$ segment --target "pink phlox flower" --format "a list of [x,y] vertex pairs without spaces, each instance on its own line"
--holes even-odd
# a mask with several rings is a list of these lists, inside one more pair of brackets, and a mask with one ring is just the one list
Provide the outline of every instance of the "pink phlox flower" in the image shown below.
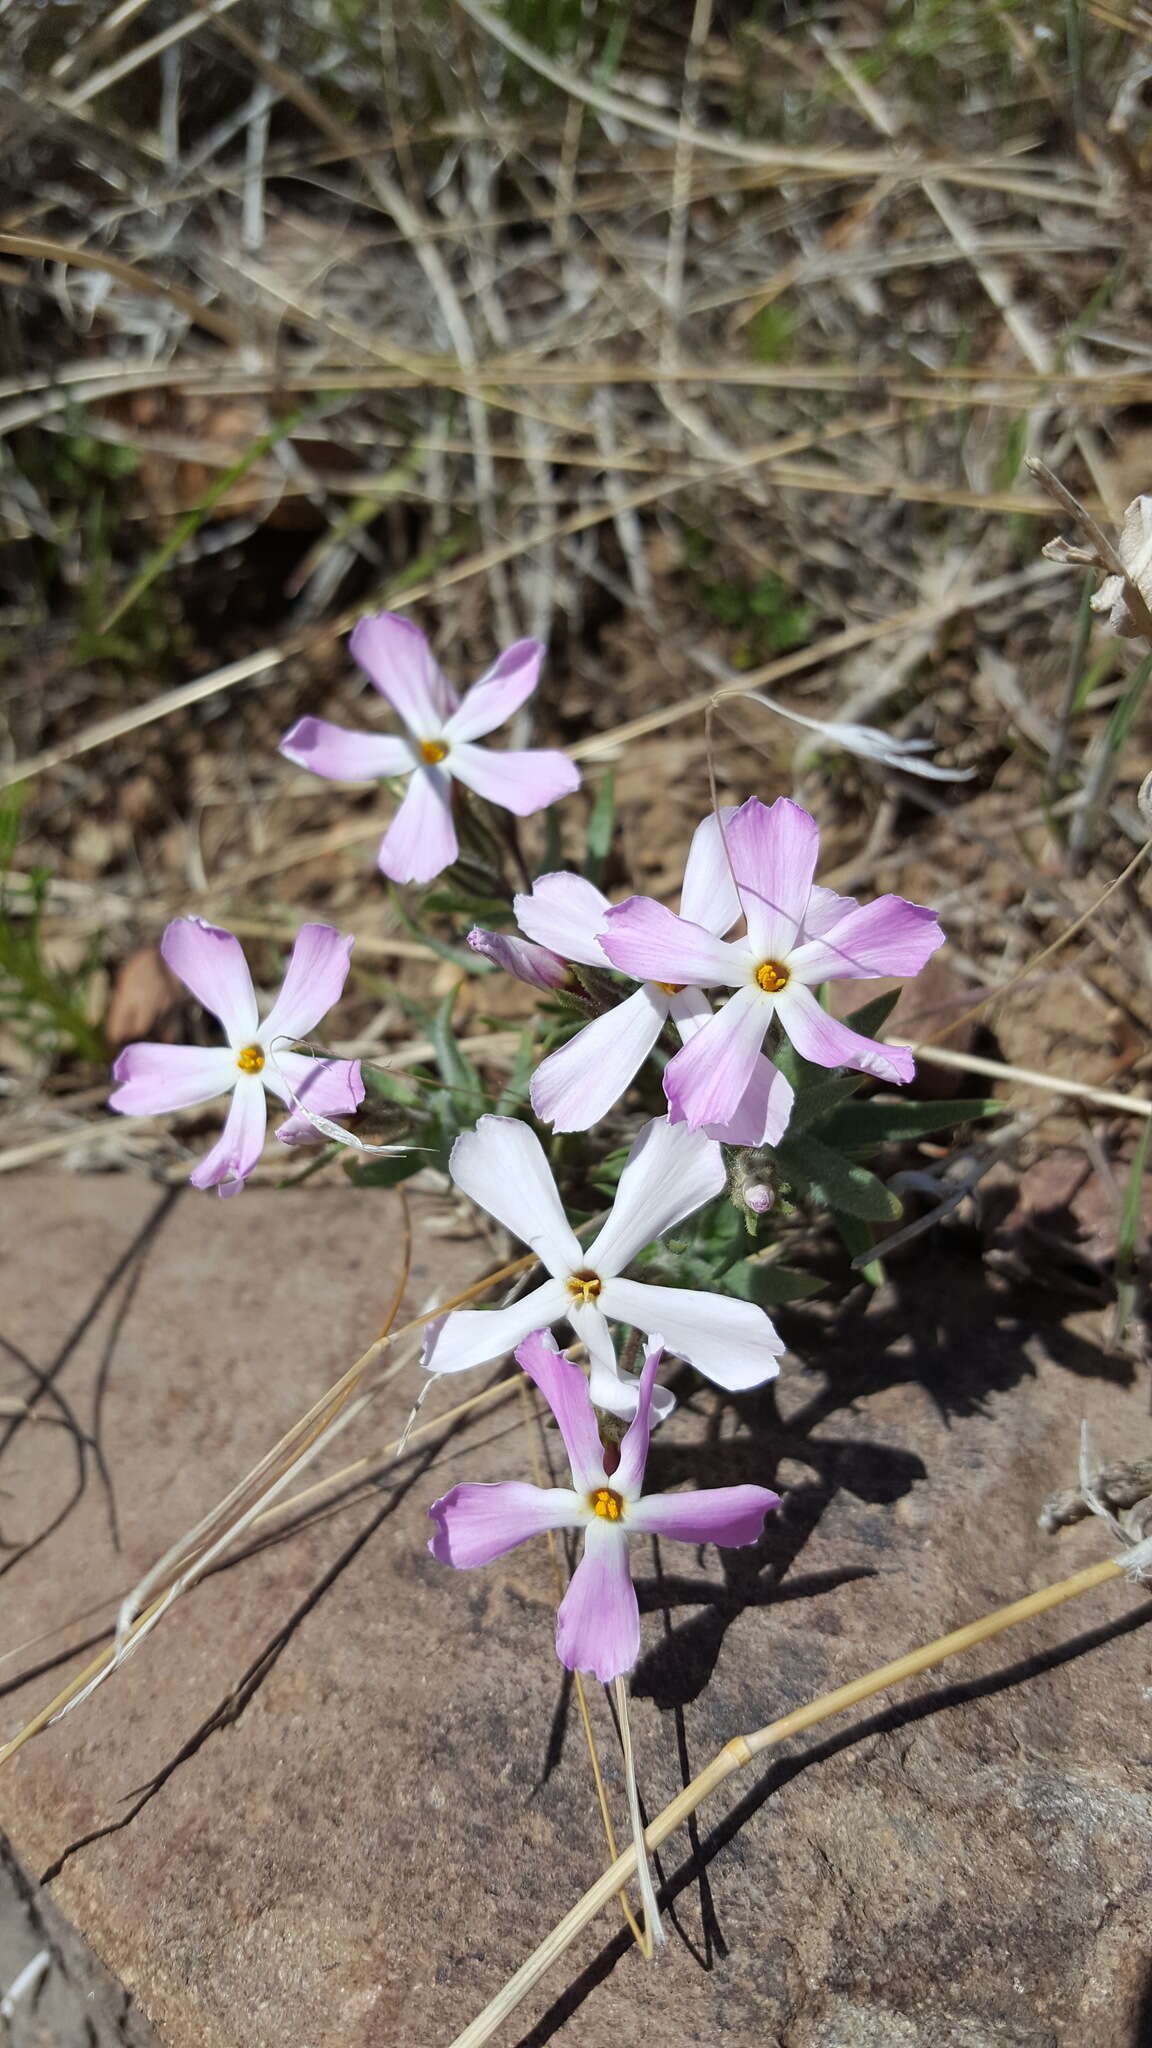
[[775,1018],[801,1057],[828,1068],[846,1066],[892,1083],[906,1083],[915,1073],[911,1050],[870,1041],[822,1010],[813,986],[831,980],[915,975],[945,938],[932,910],[888,894],[863,907],[813,883],[820,833],[812,816],[784,797],[769,807],[752,797],[734,813],[724,832],[747,933],[731,942],[649,898],[636,897],[610,911],[602,943],[605,955],[623,970],[702,988],[721,986],[736,991],[665,1069],[665,1089],[673,1120],[697,1129],[733,1115],[761,1058],[764,1035]]
[[[631,996],[586,1026],[538,1066],[531,1083],[531,1101],[536,1114],[560,1131],[585,1130],[600,1120],[627,1089],[655,1045],[667,1020],[671,1019],[684,1043],[690,1042],[712,1019],[712,1005],[697,987],[682,986],[673,977],[645,979]],[[600,942],[609,927],[610,903],[598,888],[576,874],[556,873],[539,877],[530,894],[516,896],[514,907],[521,931],[563,958],[606,969],[615,966]],[[729,931],[742,912],[724,845],[721,825],[734,814],[730,807],[704,819],[694,833],[685,867],[680,915],[718,937]],[[788,1123],[793,1097],[792,1087],[767,1058],[759,1056],[752,1064],[746,1089],[728,1117],[708,1122],[707,1135],[721,1142],[745,1147],[778,1144]]]
[[588,1671],[605,1684],[633,1668],[640,1651],[639,1608],[629,1566],[629,1537],[644,1534],[733,1549],[758,1542],[766,1515],[780,1504],[776,1493],[751,1484],[645,1496],[643,1482],[651,1431],[654,1381],[661,1357],[661,1338],[653,1336],[639,1381],[636,1414],[619,1448],[619,1463],[608,1473],[589,1389],[581,1369],[565,1360],[548,1334],[536,1331],[519,1346],[516,1357],[552,1409],[568,1455],[573,1486],[545,1488],[526,1483],[458,1484],[428,1510],[437,1527],[428,1547],[438,1560],[465,1570],[487,1564],[534,1535],[563,1527],[584,1531],[584,1551],[558,1610],[556,1652],[566,1668]]
[[118,1085],[108,1105],[123,1114],[154,1114],[196,1106],[230,1092],[232,1098],[221,1139],[189,1176],[198,1188],[217,1187],[221,1197],[238,1193],[261,1155],[267,1130],[266,1088],[293,1112],[274,1134],[284,1144],[314,1140],[319,1135],[306,1112],[329,1119],[355,1112],[365,1093],[359,1062],[311,1056],[289,1050],[293,1042],[307,1037],[342,995],[353,940],[321,923],[305,923],[297,935],[279,995],[262,1024],[248,966],[237,938],[195,916],[169,923],[159,948],[167,964],[226,1031],[228,1046],[207,1048],[138,1041],[126,1047],[114,1063],[113,1076]]
[[558,750],[488,750],[473,743],[507,721],[537,687],[543,648],[536,640],[522,639],[502,653],[491,669],[460,699],[435,662],[424,634],[405,618],[387,612],[361,619],[350,637],[350,651],[405,724],[405,736],[352,731],[314,717],[300,718],[279,743],[279,752],[305,769],[332,780],[359,781],[410,776],[406,794],[380,846],[377,862],[384,873],[397,883],[428,883],[457,859],[458,846],[451,805],[451,782],[457,779],[482,798],[521,817],[540,810],[580,786],[579,770]]
[[[628,1265],[644,1247],[724,1190],[726,1174],[718,1145],[663,1118],[650,1121],[638,1134],[622,1172],[612,1210],[595,1239],[584,1250],[567,1221],[543,1148],[532,1129],[517,1120],[488,1114],[454,1144],[449,1169],[458,1187],[535,1252],[550,1277],[511,1306],[494,1310],[455,1310],[429,1332],[422,1363],[432,1373],[453,1373],[502,1357],[532,1332],[566,1320],[587,1348],[591,1365],[591,1396],[598,1407],[628,1418],[635,1413],[637,1380],[619,1372],[608,1318],[649,1333],[662,1330],[667,1347],[721,1387],[734,1390],[758,1386],[776,1375],[783,1345],[766,1313],[755,1304],[720,1294],[653,1285],[622,1277]],[[673,1405],[672,1396],[660,1391],[663,1413]]]

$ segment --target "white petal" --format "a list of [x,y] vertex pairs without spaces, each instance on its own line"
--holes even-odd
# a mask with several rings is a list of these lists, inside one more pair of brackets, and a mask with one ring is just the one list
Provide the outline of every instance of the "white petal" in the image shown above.
[[585,1256],[585,1263],[604,1278],[620,1272],[640,1250],[724,1189],[726,1175],[720,1148],[702,1134],[659,1118],[646,1123],[635,1140],[622,1173],[611,1215]]
[[764,1311],[754,1304],[718,1294],[653,1285],[613,1278],[605,1284],[600,1299],[607,1314],[648,1334],[660,1333],[667,1349],[685,1358],[703,1375],[726,1389],[739,1390],[758,1386],[778,1375],[777,1359],[785,1347]]
[[553,1274],[565,1275],[585,1263],[583,1252],[565,1216],[543,1148],[527,1125],[513,1118],[487,1115],[481,1117],[475,1130],[458,1137],[450,1157],[450,1172],[458,1187],[534,1251]]

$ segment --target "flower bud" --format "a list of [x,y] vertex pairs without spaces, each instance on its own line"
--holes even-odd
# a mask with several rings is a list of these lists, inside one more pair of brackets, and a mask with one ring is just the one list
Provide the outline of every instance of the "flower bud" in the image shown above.
[[529,985],[544,991],[552,991],[566,986],[569,981],[568,965],[550,950],[522,937],[499,934],[474,926],[467,935],[467,942],[472,949],[495,965]]

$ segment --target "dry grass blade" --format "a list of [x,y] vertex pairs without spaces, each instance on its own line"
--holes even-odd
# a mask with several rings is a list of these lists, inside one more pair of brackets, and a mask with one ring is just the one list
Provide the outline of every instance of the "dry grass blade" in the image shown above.
[[204,303],[181,286],[161,280],[108,252],[97,252],[45,237],[0,233],[0,253],[104,272],[135,291],[165,299],[177,308],[195,325],[225,341],[236,343],[243,341],[245,333],[237,323]]
[[[768,1749],[786,1741],[1013,1628],[1124,1575],[1124,1561],[1108,1559],[962,1627],[827,1694],[747,1736],[736,1736],[647,1828],[643,1839],[653,1852],[729,1779]],[[450,2048],[482,2048],[636,1870],[636,1848],[628,1848],[618,1857],[476,2019],[455,2038]]]

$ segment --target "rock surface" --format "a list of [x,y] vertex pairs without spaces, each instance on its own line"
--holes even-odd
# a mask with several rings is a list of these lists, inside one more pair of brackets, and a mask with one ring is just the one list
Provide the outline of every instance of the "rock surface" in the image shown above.
[[[422,1445],[372,1491],[325,1498],[191,1593],[105,1688],[21,1752],[0,1780],[0,1821],[170,2048],[445,2048],[603,1866],[600,1830],[577,1716],[551,1648],[555,1577],[542,1542],[468,1576],[438,1567],[425,1551],[427,1503],[459,1478],[529,1477],[557,1451],[513,1399]],[[531,2048],[558,2038],[585,2048],[1133,2048],[1150,2037],[1149,1601],[1116,1583],[762,1759],[664,1847],[671,1941],[656,1966],[645,1966],[607,1913],[586,1932],[497,2038]],[[819,1301],[781,1321],[794,1348],[777,1387],[730,1404],[697,1383],[653,1451],[656,1484],[778,1478],[786,1505],[755,1552],[636,1551],[646,1636],[633,1713],[641,1782],[653,1812],[730,1737],[1106,1552],[1097,1524],[1047,1539],[1035,1525],[1043,1495],[1073,1480],[1082,1415],[1103,1455],[1134,1455],[1152,1442],[1146,1393],[1098,1350],[1094,1320],[987,1276],[960,1232],[935,1253],[920,1245],[881,1295],[854,1294],[833,1319]],[[244,1472],[377,1334],[400,1270],[400,1210],[392,1194],[308,1188],[223,1202],[125,1180],[44,1176],[5,1188],[1,1395],[22,1401],[46,1374],[68,1411],[17,1433],[0,1457],[3,1536],[11,1549],[3,1589],[5,1734],[18,1728],[91,1654],[116,1597]],[[420,1203],[405,1313],[419,1312],[493,1263],[490,1248],[441,1234],[449,1213]],[[419,1375],[405,1372],[324,1457],[329,1471],[379,1448],[404,1425]],[[623,1796],[602,1699],[591,1700],[622,1836]],[[107,1482],[89,1454],[82,1492],[68,1417],[101,1444]],[[429,1396],[428,1415],[479,1389],[476,1373]]]

